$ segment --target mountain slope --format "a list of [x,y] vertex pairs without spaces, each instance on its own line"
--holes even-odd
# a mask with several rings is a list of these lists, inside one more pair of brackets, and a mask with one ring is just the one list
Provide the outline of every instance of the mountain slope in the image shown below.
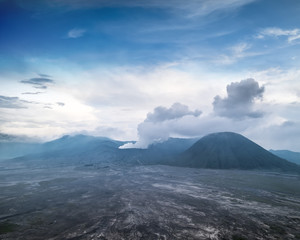
[[90,164],[101,160],[104,161],[111,161],[112,158],[116,158],[115,153],[119,146],[123,145],[125,143],[118,141],[112,140],[108,138],[87,136],[85,135],[76,135],[74,136],[65,136],[56,140],[42,144],[39,148],[36,153],[28,155],[14,159],[16,161],[28,164],[41,165],[60,165],[62,164],[67,165]]
[[270,150],[270,152],[279,157],[285,159],[289,161],[297,164],[300,165],[300,154],[299,152],[295,152],[287,150]]
[[119,149],[119,155],[122,162],[131,163],[150,165],[157,164],[164,164],[167,159],[171,159],[175,157],[179,154],[186,150],[194,144],[198,139],[194,138],[190,139],[170,138],[163,142],[157,142],[152,144],[146,149],[138,149],[134,148],[128,149]]
[[262,169],[288,171],[300,171],[298,166],[274,155],[250,140],[242,136],[242,135],[230,132],[222,132],[208,135],[202,138],[191,147],[171,162],[172,165],[199,168],[226,169]]
[[42,144],[36,151],[35,153],[16,158],[15,161],[37,166],[40,165],[92,165],[97,164],[112,165],[110,164],[125,165],[156,164],[161,162],[163,159],[173,157],[184,151],[197,141],[197,139],[181,139],[171,138],[164,142],[151,144],[148,149],[120,149],[118,148],[127,142],[118,141],[103,137],[97,137],[82,135],[76,135],[74,136],[65,136],[56,140]]
[[299,171],[300,167],[274,155],[248,139],[238,134],[234,133],[225,132],[223,133],[217,133],[208,135],[197,141],[197,139],[181,139],[171,138],[164,142],[151,144],[148,149],[120,149],[118,148],[127,142],[113,140],[108,138],[87,136],[86,135],[66,136],[56,140],[38,146],[34,153],[20,157],[10,161],[32,166],[57,166],[61,165],[92,166],[100,167],[103,166],[116,165],[120,166],[125,165],[137,165],[160,164],[199,168],[230,169],[261,169],[291,171]]
[[8,159],[17,157],[33,153],[36,153],[38,148],[40,148],[41,144],[37,143],[16,142],[15,142],[0,142],[0,160]]

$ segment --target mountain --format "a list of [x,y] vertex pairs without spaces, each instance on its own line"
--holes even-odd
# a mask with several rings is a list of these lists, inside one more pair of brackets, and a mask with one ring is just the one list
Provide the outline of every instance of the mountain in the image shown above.
[[270,152],[279,157],[285,159],[289,161],[297,164],[300,165],[300,154],[299,152],[295,152],[287,150],[270,150]]
[[135,164],[134,163],[145,165],[161,164],[165,164],[166,159],[171,159],[175,157],[179,154],[186,150],[194,144],[198,139],[194,138],[190,139],[170,138],[163,142],[157,142],[152,144],[146,149],[137,149],[133,148],[129,149],[119,149],[119,155],[123,162]]
[[103,137],[97,137],[82,135],[69,136],[67,135],[53,141],[44,143],[36,149],[34,153],[13,159],[15,161],[37,166],[42,165],[87,165],[91,166],[100,165],[110,165],[112,164],[123,165],[160,164],[164,159],[174,157],[189,148],[198,139],[183,139],[171,138],[164,142],[151,144],[148,149],[119,149],[119,147],[128,142],[118,141]]
[[60,138],[43,144],[37,149],[35,153],[27,155],[14,159],[14,161],[22,162],[23,163],[32,165],[67,165],[90,164],[100,161],[107,162],[111,161],[117,157],[116,152],[119,146],[123,145],[125,142],[118,141],[107,138],[101,137],[96,137],[83,135],[79,135],[71,136],[67,135]]
[[37,167],[44,166],[59,166],[64,165],[97,167],[101,167],[115,165],[119,166],[128,165],[146,165],[159,164],[180,166],[184,167],[201,168],[226,169],[259,169],[289,171],[300,171],[300,167],[281,158],[274,155],[248,139],[239,134],[228,132],[209,134],[201,139],[185,139],[171,138],[164,142],[154,143],[146,149],[119,149],[119,147],[128,142],[118,141],[103,137],[96,137],[83,135],[67,136],[37,146],[33,153],[10,160],[9,161]]
[[293,172],[296,171],[300,172],[300,168],[296,165],[276,156],[240,134],[229,132],[222,132],[220,133],[213,133],[202,138],[191,147],[169,163],[173,165],[186,167],[201,168],[224,169],[242,169],[246,170],[255,169],[263,169],[272,170],[289,171]]
[[67,135],[53,141],[44,143],[40,149],[40,152],[52,153],[57,152],[57,153],[69,156],[70,155],[75,155],[84,152],[91,152],[98,151],[105,148],[111,148],[115,149],[124,144],[124,142],[120,141],[113,140],[109,138],[103,137],[97,137],[84,135],[80,134],[80,135],[71,136]]

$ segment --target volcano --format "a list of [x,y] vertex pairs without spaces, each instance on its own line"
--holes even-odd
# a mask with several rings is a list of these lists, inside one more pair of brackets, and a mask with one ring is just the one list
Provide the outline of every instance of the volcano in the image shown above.
[[289,162],[271,153],[252,141],[241,135],[233,132],[222,132],[210,134],[202,138],[172,161],[173,165],[185,167],[200,168],[223,169],[236,169],[251,170],[253,169],[276,170],[294,172],[300,172],[300,168],[295,164]]

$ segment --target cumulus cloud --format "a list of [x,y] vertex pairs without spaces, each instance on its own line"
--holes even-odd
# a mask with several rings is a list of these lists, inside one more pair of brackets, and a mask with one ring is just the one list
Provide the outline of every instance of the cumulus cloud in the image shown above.
[[83,36],[86,31],[87,30],[75,28],[73,29],[72,29],[68,32],[67,37],[70,38],[78,38]]
[[216,114],[220,116],[231,118],[235,118],[239,119],[247,117],[254,118],[258,118],[263,116],[263,112],[255,111],[253,110],[254,106],[254,99],[262,99],[264,91],[264,86],[260,87],[258,83],[253,79],[249,78],[244,80],[227,85],[227,97],[221,98],[218,94],[214,99],[213,106]]
[[21,100],[17,97],[12,97],[4,96],[0,95],[0,108],[13,108],[15,109],[26,108],[23,103],[25,102]]
[[25,84],[29,84],[33,86],[38,89],[46,89],[48,84],[52,84],[55,82],[52,79],[43,77],[39,77],[37,78],[33,78],[25,80],[21,80],[20,82]]

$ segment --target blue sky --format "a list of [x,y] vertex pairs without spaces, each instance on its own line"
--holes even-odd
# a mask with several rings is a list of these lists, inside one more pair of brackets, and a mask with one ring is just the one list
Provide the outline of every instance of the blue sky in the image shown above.
[[[298,110],[300,106],[300,60],[300,2],[296,0],[229,0],[225,1],[217,0],[164,1],[152,0],[105,1],[87,0],[46,0],[36,1],[0,0],[0,132],[13,135],[22,135],[47,140],[66,134],[81,133],[106,136],[121,139],[137,139],[141,148],[154,141],[159,141],[171,136],[189,137],[200,136],[216,131],[233,131],[240,132],[268,148],[286,148],[300,151],[300,127]],[[170,114],[176,117],[153,123],[147,120],[147,114]],[[195,116],[188,113],[200,110],[200,115]],[[275,140],[286,138],[285,142]],[[157,110],[161,106],[165,111]]]

